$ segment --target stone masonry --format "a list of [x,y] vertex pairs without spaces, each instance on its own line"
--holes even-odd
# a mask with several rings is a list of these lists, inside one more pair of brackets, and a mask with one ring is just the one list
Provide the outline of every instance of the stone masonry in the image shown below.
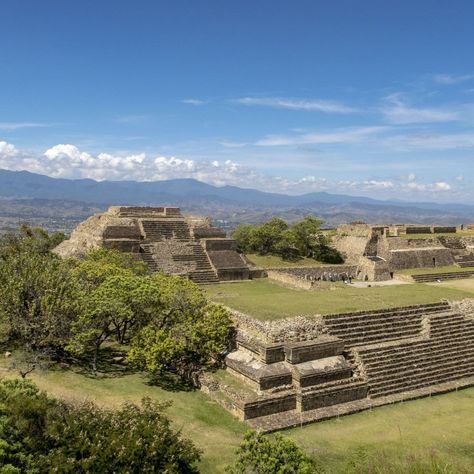
[[114,249],[134,254],[145,262],[152,271],[162,271],[167,274],[186,276],[198,283],[213,283],[223,280],[235,280],[248,279],[250,275],[248,265],[236,249],[235,240],[227,238],[225,232],[218,228],[212,226],[210,219],[199,216],[184,217],[178,208],[170,207],[148,207],[112,206],[107,212],[90,217],[76,228],[69,239],[60,244],[55,250],[60,256],[81,258],[91,249],[100,247]]
[[254,428],[269,432],[359,411],[394,402],[431,395],[474,385],[474,299],[452,304],[445,302],[386,309],[300,318],[268,322],[260,322],[240,313],[233,312],[236,334],[236,348],[226,358],[226,371],[221,374],[208,374],[202,377],[202,389],[234,414]]

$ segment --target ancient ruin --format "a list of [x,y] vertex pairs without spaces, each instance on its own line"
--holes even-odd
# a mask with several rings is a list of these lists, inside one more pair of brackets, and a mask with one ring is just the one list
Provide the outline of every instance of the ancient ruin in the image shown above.
[[241,419],[246,421],[253,427],[267,432],[351,413],[390,403],[427,396],[474,385],[474,313],[472,301],[458,304],[446,302],[378,310],[290,319],[263,323],[236,312],[233,313],[236,329],[236,350],[226,357],[226,372],[204,376],[202,381],[204,391]]
[[244,259],[236,250],[237,246],[235,240],[228,238],[223,230],[213,227],[209,218],[193,216],[184,217],[177,207],[147,207],[113,206],[104,213],[92,216],[78,226],[72,233],[70,238],[59,245],[55,250],[60,256],[82,258],[90,249],[102,247],[131,253],[142,259],[152,271],[160,270],[167,274],[186,276],[198,283],[215,283],[219,281],[248,279],[253,275]]
[[[233,321],[233,346],[225,359],[225,369],[203,374],[201,378],[202,390],[251,426],[267,432],[368,409],[372,407],[474,385],[474,302],[467,300],[460,303],[439,302],[394,308],[325,315],[316,314],[263,322],[230,308]],[[92,216],[77,227],[69,239],[55,248],[58,255],[80,257],[92,248],[111,248],[131,253],[146,262],[150,269],[187,277],[198,283],[214,283],[231,280],[243,280],[263,275],[263,271],[249,265],[245,257],[237,252],[237,243],[218,228],[213,227],[209,218],[182,215],[178,208],[113,206],[105,213]],[[402,269],[433,268],[433,272],[413,275],[411,283],[474,276],[474,237],[453,227],[410,225],[372,225],[356,223],[339,225],[332,243],[346,258],[345,264],[307,267],[266,269],[268,277],[279,284],[295,287],[303,299],[305,290],[319,291],[318,282],[349,282],[353,279],[372,281],[389,280]],[[456,272],[440,272],[437,267],[459,266]],[[321,283],[321,290],[329,288],[327,283]]]
[[[339,225],[337,229],[337,233],[333,239],[333,244],[344,256],[347,263],[357,266],[356,277],[362,280],[373,281],[381,281],[391,279],[396,271],[414,268],[434,268],[458,264],[465,267],[474,264],[474,236],[457,235],[457,227],[406,225],[372,225],[360,223]],[[438,273],[434,269],[431,282],[437,279]],[[416,234],[431,234],[428,236],[416,236]]]

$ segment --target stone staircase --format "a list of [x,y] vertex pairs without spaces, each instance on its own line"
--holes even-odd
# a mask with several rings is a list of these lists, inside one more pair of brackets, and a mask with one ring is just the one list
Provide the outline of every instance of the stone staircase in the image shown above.
[[420,305],[363,312],[356,312],[327,315],[323,317],[324,322],[328,329],[330,334],[343,340],[348,347],[353,347],[386,341],[410,338],[420,336],[423,328],[423,315],[446,311],[449,307],[448,303],[441,302],[427,305]]
[[424,387],[440,384],[474,375],[474,321],[466,318],[462,315],[452,311],[446,311],[442,313],[429,315],[429,335],[425,337],[392,345],[367,346],[354,349],[362,363],[369,385],[369,397],[375,398],[397,393],[412,391]]
[[211,265],[207,256],[200,244],[191,242],[186,243],[186,251],[190,253],[165,255],[155,252],[152,244],[147,243],[141,244],[141,254],[142,259],[148,266],[151,271],[164,270],[166,274],[166,268],[174,263],[178,265],[181,264],[191,269],[187,271],[187,276],[194,282],[200,284],[213,284],[219,281],[215,272]]
[[446,272],[423,274],[415,275],[411,275],[412,279],[417,283],[425,283],[447,280],[458,279],[469,278],[474,276],[474,269],[470,270],[455,272]]
[[191,237],[188,225],[183,219],[164,218],[162,219],[147,220],[143,219],[142,222],[143,229],[145,233],[145,239],[148,241],[160,241],[166,239],[174,239],[184,241],[191,240]]
[[[206,253],[200,244],[194,243],[192,246],[192,253],[191,257],[192,261],[196,263],[196,270],[189,272],[189,278],[196,283],[203,284],[210,284],[217,283],[219,280],[212,266]],[[177,255],[172,258],[178,257]]]
[[456,256],[455,259],[456,263],[459,267],[464,268],[474,267],[474,253],[471,253],[467,255]]
[[245,333],[245,326],[239,326],[236,339],[237,349],[226,357],[226,372],[247,387],[246,395],[237,394],[226,385],[206,388],[213,398],[220,401],[216,393],[225,392],[227,399],[222,404],[254,428],[268,432],[369,409],[373,407],[450,391],[474,385],[474,319],[453,309],[447,301],[370,311],[325,315],[321,317],[327,332],[309,340],[297,342],[281,341],[270,343],[262,341],[255,332]]

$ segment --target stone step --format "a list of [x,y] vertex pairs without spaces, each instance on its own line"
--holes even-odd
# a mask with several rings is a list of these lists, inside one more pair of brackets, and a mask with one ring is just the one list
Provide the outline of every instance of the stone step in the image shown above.
[[402,345],[390,350],[381,349],[378,354],[366,354],[362,351],[360,351],[360,357],[364,360],[364,364],[368,366],[378,363],[383,363],[384,360],[392,358],[396,356],[397,358],[404,357],[409,357],[413,354],[417,354],[421,350],[428,348],[434,349],[446,347],[451,348],[457,347],[461,344],[466,343],[474,339],[474,330],[469,331],[467,334],[465,330],[461,330],[457,333],[452,334],[456,339],[452,341],[427,339],[419,342],[413,345]]
[[423,378],[419,377],[411,383],[406,382],[404,385],[388,385],[382,388],[375,390],[371,390],[369,387],[369,397],[374,398],[385,396],[396,393],[402,393],[402,392],[415,390],[419,388],[432,386],[463,378],[472,376],[474,373],[474,365],[466,369],[463,369],[448,373],[447,372],[440,376],[439,375]]
[[409,361],[401,362],[393,364],[389,364],[375,368],[366,368],[366,373],[370,380],[371,386],[381,380],[397,380],[391,374],[396,373],[405,376],[413,371],[422,370],[428,368],[427,373],[432,368],[440,366],[440,360],[443,364],[453,360],[468,359],[470,358],[474,361],[473,356],[469,354],[469,350],[465,350],[453,354],[448,352],[440,353],[434,353]]
[[451,307],[448,302],[440,302],[438,303],[434,303],[423,305],[419,305],[404,307],[394,308],[379,310],[354,312],[352,313],[339,313],[326,315],[323,317],[325,321],[330,323],[333,322],[346,320],[354,321],[357,319],[367,320],[368,317],[393,315],[394,316],[408,314],[433,313],[439,311],[445,311]]
[[377,342],[412,338],[421,336],[421,325],[417,325],[416,327],[406,328],[399,331],[393,331],[388,327],[386,331],[380,331],[368,334],[369,335],[360,334],[356,336],[345,336],[330,332],[330,334],[338,337],[344,341],[347,346],[362,346],[376,343]]

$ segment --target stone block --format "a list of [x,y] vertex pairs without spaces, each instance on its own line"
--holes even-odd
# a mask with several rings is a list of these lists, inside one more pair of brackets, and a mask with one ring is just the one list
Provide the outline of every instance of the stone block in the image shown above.
[[292,364],[298,364],[317,359],[341,355],[344,349],[344,342],[337,338],[327,338],[327,340],[321,340],[321,339],[310,341],[305,341],[285,344],[284,349],[287,361]]
[[307,387],[311,386],[348,378],[352,376],[352,367],[343,356],[333,356],[298,364],[293,367],[293,381],[300,387]]

